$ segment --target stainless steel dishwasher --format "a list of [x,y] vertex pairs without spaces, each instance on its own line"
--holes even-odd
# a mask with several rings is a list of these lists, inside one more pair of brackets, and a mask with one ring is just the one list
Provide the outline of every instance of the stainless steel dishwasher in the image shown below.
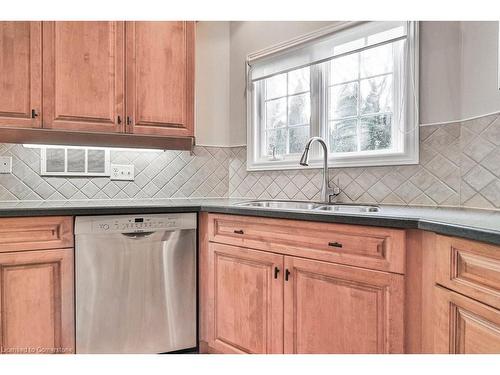
[[75,222],[76,312],[76,353],[160,353],[195,348],[197,339],[196,286],[196,214],[192,213],[177,214],[159,214],[132,216],[101,216],[77,217]]

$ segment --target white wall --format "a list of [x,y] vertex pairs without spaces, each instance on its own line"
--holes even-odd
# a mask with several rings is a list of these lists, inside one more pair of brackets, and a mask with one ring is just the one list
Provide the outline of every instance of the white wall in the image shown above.
[[500,91],[498,87],[498,22],[494,21],[487,22],[483,21],[479,22],[472,22],[461,22],[461,26],[462,44],[461,42],[462,54],[461,58],[462,64],[462,96],[461,101],[462,113],[461,115],[463,119],[469,118],[500,111]]
[[500,111],[500,91],[498,87],[498,22],[488,21],[471,22],[466,20],[458,22],[421,22],[420,95],[420,120],[421,124],[457,121],[481,116]]
[[[497,86],[497,45],[498,31],[496,22],[420,22],[420,124],[426,124],[455,121],[500,111],[500,92]],[[196,107],[197,113],[196,135],[198,144],[209,145],[236,146],[246,144],[245,60],[248,54],[292,38],[332,24],[335,21],[323,22],[300,22],[241,21],[237,22],[199,22],[197,26],[197,103]]]
[[420,76],[419,85],[420,91],[419,95],[420,119],[420,124],[427,124],[459,120],[461,116],[461,51],[460,47],[461,39],[460,22],[420,22]]
[[335,21],[325,22],[299,22],[283,21],[279,22],[263,21],[243,21],[241,22],[231,22],[230,29],[230,120],[231,124],[230,133],[230,144],[234,146],[246,144],[246,111],[245,86],[246,82],[245,77],[245,63],[247,55],[273,45],[332,24]]
[[197,145],[218,146],[225,146],[230,145],[229,131],[230,125],[229,117],[230,75],[229,63],[230,59],[230,49],[229,22],[198,22],[196,29],[196,70],[195,74],[196,98],[196,120],[195,133]]

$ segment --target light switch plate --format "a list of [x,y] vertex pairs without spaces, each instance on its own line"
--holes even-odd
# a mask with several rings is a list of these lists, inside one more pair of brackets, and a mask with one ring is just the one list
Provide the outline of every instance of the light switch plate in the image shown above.
[[111,164],[111,174],[110,176],[111,180],[116,180],[133,181],[135,177],[134,172],[134,165],[123,165]]
[[8,156],[4,156],[0,157],[0,173],[3,174],[8,174],[12,173],[12,157]]

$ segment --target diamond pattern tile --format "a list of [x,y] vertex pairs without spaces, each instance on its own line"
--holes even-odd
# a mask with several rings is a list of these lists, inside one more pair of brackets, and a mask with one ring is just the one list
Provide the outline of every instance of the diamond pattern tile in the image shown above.
[[494,114],[477,119],[466,121],[462,123],[462,133],[460,145],[461,149],[461,160],[460,164],[461,186],[460,205],[465,207],[482,208],[493,208],[500,209],[500,114]]
[[26,148],[21,145],[0,144],[0,155],[13,157],[13,173],[8,175],[0,175],[0,200],[48,200],[105,199],[168,198],[176,196],[189,197],[228,197],[230,151],[217,147],[195,147],[193,153],[177,151],[153,152],[131,151],[111,151],[111,162],[118,164],[133,164],[136,174],[134,182],[120,181],[112,181],[106,177],[40,177],[40,154],[39,149]]
[[[255,199],[282,199],[319,200],[322,181],[321,169],[247,172],[246,167],[246,147],[212,147],[196,146],[192,152],[168,151],[162,153],[134,151],[111,151],[111,163],[134,164],[136,175],[134,181],[113,181],[104,177],[83,178],[79,177],[40,177],[40,155],[38,149],[25,148],[21,145],[0,144],[0,155],[13,157],[13,174],[0,175],[0,200],[138,199],[143,198],[228,197]],[[420,127],[420,164],[383,167],[336,168],[329,170],[329,182],[339,186],[343,192],[336,199],[343,202],[421,205],[436,206],[457,206],[500,209],[500,113],[460,123]]]
[[[461,171],[460,166],[460,123],[439,126],[428,126],[420,128],[421,138],[421,164],[392,167],[342,168],[330,169],[329,174],[330,183],[340,186],[342,192],[336,199],[341,202],[428,205],[459,205]],[[284,197],[284,199],[319,199],[322,178],[320,169],[285,171],[251,172],[246,171],[246,147],[236,147],[231,149],[231,159],[229,163],[229,197],[275,198]],[[256,181],[247,176],[254,176]],[[252,186],[246,185],[250,181]]]

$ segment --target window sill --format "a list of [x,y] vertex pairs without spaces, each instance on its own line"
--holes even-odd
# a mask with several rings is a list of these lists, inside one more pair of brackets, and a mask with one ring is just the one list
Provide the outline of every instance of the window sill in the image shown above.
[[[419,163],[419,158],[418,151],[411,154],[380,154],[380,155],[339,157],[329,157],[328,162],[328,168],[334,168],[357,167],[372,167],[379,166],[402,165],[410,165]],[[315,169],[323,167],[323,159],[319,158],[311,159],[307,168],[299,164],[299,157],[293,160],[265,161],[250,161],[250,155],[246,155],[249,157],[247,161],[247,171],[287,170]]]

